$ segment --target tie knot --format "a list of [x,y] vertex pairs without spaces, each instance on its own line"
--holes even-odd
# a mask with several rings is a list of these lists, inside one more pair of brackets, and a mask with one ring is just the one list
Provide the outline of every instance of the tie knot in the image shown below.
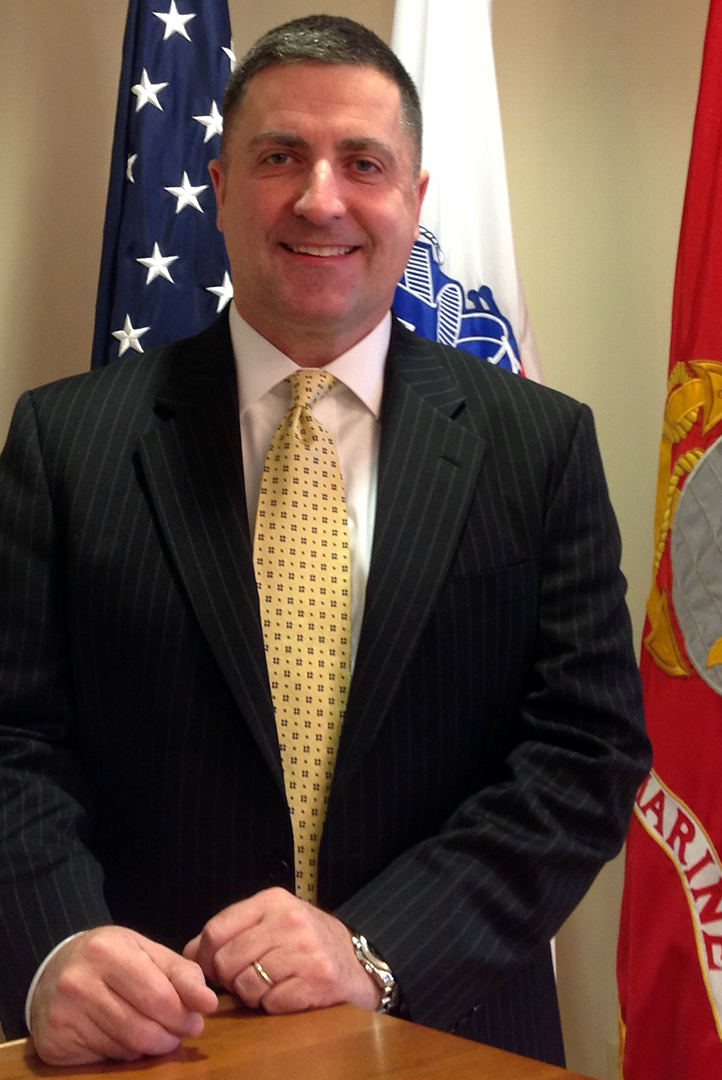
[[289,376],[292,390],[292,397],[291,408],[299,406],[310,410],[330,391],[337,381],[333,375],[323,369],[300,369]]

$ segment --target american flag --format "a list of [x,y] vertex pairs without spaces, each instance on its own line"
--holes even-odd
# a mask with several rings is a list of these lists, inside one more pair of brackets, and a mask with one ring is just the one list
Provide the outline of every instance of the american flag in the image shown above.
[[228,262],[221,234],[216,229],[215,201],[207,165],[220,151],[222,93],[235,62],[226,0],[130,0],[125,35],[96,313],[92,367],[102,366],[126,354],[194,334],[209,324],[232,298]]

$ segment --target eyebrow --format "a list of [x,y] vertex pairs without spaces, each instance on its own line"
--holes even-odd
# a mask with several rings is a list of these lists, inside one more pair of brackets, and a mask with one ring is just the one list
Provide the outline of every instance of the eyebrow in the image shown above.
[[251,139],[248,144],[248,148],[252,149],[267,142],[271,142],[290,147],[297,147],[307,145],[307,141],[300,137],[284,131],[271,129],[260,132]]
[[[358,136],[341,139],[336,145],[338,149],[345,151],[360,152],[373,151],[395,162],[397,155],[388,143],[370,136]],[[249,141],[248,148],[253,149],[266,143],[273,143],[290,148],[308,147],[308,141],[302,137],[286,131],[270,129],[258,133]]]
[[348,151],[374,151],[393,160],[396,160],[396,154],[389,144],[381,140],[368,136],[361,136],[359,137],[351,137],[341,140],[338,145],[340,149]]

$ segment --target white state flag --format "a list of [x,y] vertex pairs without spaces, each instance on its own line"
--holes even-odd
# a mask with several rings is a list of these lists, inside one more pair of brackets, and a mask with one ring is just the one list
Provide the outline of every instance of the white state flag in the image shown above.
[[396,293],[394,310],[398,317],[425,336],[465,349],[497,363],[541,382],[541,367],[516,265],[491,35],[491,0],[395,0],[392,47],[418,86],[424,117],[423,165],[431,175],[421,217],[422,230]]

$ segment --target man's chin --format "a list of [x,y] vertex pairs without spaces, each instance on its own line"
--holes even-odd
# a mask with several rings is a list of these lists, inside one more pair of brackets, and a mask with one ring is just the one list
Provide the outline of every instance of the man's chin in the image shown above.
[[283,321],[307,332],[314,332],[322,335],[347,332],[356,325],[365,321],[364,314],[354,309],[348,289],[332,293],[310,286],[295,295],[286,296],[284,303],[279,303],[276,309],[276,317],[279,322]]
[[254,319],[252,314],[244,315],[247,321],[268,340],[293,360],[303,366],[322,366],[346,352],[361,340],[379,324],[389,308],[369,313],[364,316],[332,304],[321,304],[310,297],[308,303],[285,306],[283,318],[279,317],[281,308],[276,308],[274,319]]

